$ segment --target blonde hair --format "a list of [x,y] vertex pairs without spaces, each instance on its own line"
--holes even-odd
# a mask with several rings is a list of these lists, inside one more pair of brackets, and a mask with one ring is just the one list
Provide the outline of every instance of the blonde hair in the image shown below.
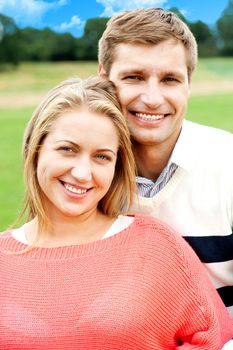
[[127,212],[132,203],[135,186],[135,166],[133,154],[131,148],[130,136],[125,119],[121,112],[119,103],[116,96],[114,87],[112,83],[106,80],[97,77],[84,80],[77,78],[72,78],[64,81],[60,84],[50,91],[35,111],[25,131],[23,146],[24,174],[26,189],[25,205],[20,217],[26,212],[28,215],[28,220],[37,217],[38,221],[38,236],[42,229],[50,226],[43,205],[43,195],[38,182],[37,175],[37,166],[40,148],[45,138],[49,134],[54,123],[63,112],[85,106],[91,111],[99,113],[111,119],[117,133],[119,141],[119,145],[115,170],[115,174],[111,185],[107,193],[99,203],[99,207],[102,212],[111,217],[116,217],[123,212]]
[[150,8],[146,9],[137,9],[120,13],[114,16],[108,21],[107,26],[99,42],[99,51],[98,55],[99,61],[106,73],[108,75],[115,58],[116,47],[122,43],[136,44],[155,45],[167,40],[172,39],[183,44],[186,51],[187,61],[187,70],[189,79],[196,66],[197,60],[197,46],[196,41],[192,33],[186,24],[173,13],[159,8]]

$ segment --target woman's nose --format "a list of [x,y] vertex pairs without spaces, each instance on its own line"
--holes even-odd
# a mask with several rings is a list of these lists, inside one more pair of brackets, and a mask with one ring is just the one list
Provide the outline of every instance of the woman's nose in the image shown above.
[[92,170],[91,163],[89,160],[85,159],[81,159],[76,162],[75,166],[72,167],[71,172],[72,175],[77,181],[82,182],[89,182],[92,178]]

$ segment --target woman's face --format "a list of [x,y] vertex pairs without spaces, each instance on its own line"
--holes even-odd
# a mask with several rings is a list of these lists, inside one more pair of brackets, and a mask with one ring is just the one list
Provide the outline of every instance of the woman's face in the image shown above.
[[45,210],[49,216],[53,215],[65,217],[73,217],[92,214],[96,212],[99,201],[103,198],[108,191],[114,176],[116,162],[118,149],[118,139],[117,132],[110,118],[94,112],[89,111],[86,107],[80,109],[67,111],[61,114],[54,124],[51,131],[47,136],[42,144],[39,156],[37,170],[38,181],[41,189],[44,195],[43,202]]

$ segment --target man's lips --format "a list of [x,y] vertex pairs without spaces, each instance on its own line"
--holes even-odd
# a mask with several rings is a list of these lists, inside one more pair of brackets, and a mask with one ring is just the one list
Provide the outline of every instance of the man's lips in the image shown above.
[[138,118],[146,121],[157,121],[162,119],[166,117],[167,116],[169,115],[167,114],[156,114],[148,113],[136,112],[130,111],[130,113],[134,115]]

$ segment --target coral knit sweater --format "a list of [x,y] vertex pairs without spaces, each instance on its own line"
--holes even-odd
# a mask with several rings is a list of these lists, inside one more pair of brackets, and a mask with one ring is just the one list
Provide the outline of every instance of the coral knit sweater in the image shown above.
[[233,336],[233,325],[223,304],[209,281],[201,264],[184,240],[163,224],[151,218],[135,217],[134,222],[125,230],[109,238],[87,244],[55,248],[40,248],[18,255],[13,255],[6,252],[24,249],[25,245],[15,240],[9,231],[1,235],[0,242],[0,349],[22,350],[73,350],[81,349],[92,350],[120,350],[183,349],[220,350],[224,343]]

